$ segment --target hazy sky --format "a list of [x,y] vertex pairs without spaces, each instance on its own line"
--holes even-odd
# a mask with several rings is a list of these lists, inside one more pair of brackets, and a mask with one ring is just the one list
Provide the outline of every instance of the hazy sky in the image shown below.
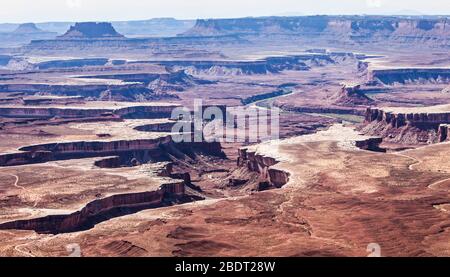
[[33,22],[56,21],[102,21],[140,19],[146,19],[158,17],[195,18],[239,17],[252,16],[281,15],[338,14],[395,14],[399,13],[430,14],[450,14],[450,0],[0,0],[0,22]]

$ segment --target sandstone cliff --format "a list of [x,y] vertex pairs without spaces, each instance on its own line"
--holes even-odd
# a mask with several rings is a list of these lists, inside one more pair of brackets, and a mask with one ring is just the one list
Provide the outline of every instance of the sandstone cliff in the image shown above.
[[135,106],[115,109],[107,108],[81,108],[83,106],[70,108],[58,107],[41,107],[37,106],[9,107],[0,107],[0,116],[16,118],[51,118],[55,117],[66,118],[98,118],[108,116],[114,116],[122,118],[170,118],[173,109],[179,106],[176,105],[146,106],[139,106],[138,104]]
[[88,229],[92,227],[103,218],[111,217],[117,214],[123,213],[123,210],[140,210],[159,207],[164,205],[168,205],[172,202],[182,198],[185,193],[185,186],[184,181],[170,184],[164,184],[158,189],[154,191],[144,192],[130,193],[114,195],[105,198],[92,201],[79,211],[71,214],[63,215],[53,215],[40,218],[16,221],[0,224],[0,230],[12,229],[23,230],[33,230],[39,233],[50,233],[54,234],[72,232]]
[[432,113],[416,112],[393,112],[375,108],[368,108],[366,114],[365,122],[366,126],[362,130],[365,134],[381,136],[387,141],[408,144],[423,144],[440,142],[447,139],[445,134],[446,130],[445,125],[450,122],[450,112],[438,112]]
[[277,169],[271,167],[275,165],[279,162],[276,159],[258,154],[254,152],[248,151],[248,149],[240,149],[238,159],[238,165],[245,167],[250,171],[259,173],[261,179],[266,181],[261,182],[259,190],[264,190],[272,188],[280,188],[289,182],[290,173]]

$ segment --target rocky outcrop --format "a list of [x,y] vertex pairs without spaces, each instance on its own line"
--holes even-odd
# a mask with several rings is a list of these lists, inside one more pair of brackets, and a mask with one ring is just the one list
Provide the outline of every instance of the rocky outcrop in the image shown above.
[[261,187],[263,191],[270,188],[281,188],[289,182],[289,173],[272,167],[278,163],[276,159],[258,154],[258,153],[249,151],[249,150],[244,148],[239,150],[238,161],[238,165],[245,167],[250,171],[259,173],[260,176],[263,181]]
[[443,124],[439,126],[438,137],[438,141],[441,142],[450,141],[450,124]]
[[337,94],[332,97],[334,102],[334,104],[338,105],[349,106],[353,107],[354,106],[369,106],[373,101],[372,99],[368,97],[360,90],[362,86],[358,85],[344,85],[341,89]]
[[69,30],[63,35],[58,37],[58,39],[96,39],[115,38],[115,39],[119,38],[123,38],[124,36],[118,33],[114,28],[111,23],[101,22],[103,23],[89,22],[85,22],[81,23],[77,23],[73,26],[71,26]]
[[118,156],[114,157],[110,157],[105,159],[98,160],[94,162],[94,165],[101,168],[118,168],[123,166],[123,164],[121,158]]
[[383,138],[379,137],[371,137],[373,138],[369,138],[362,140],[356,140],[355,142],[355,146],[360,149],[369,151],[378,152],[385,152],[386,150],[382,148],[380,148],[380,144],[383,142]]
[[393,126],[398,128],[407,125],[417,126],[426,125],[432,125],[436,128],[441,124],[450,123],[450,112],[434,113],[401,113],[385,112],[384,110],[376,108],[368,108],[366,111],[366,115],[365,119],[366,123],[377,121],[382,121]]
[[387,141],[406,144],[425,144],[441,142],[447,139],[445,127],[450,121],[450,112],[434,113],[399,113],[387,112],[381,109],[373,108],[368,108],[366,113],[365,122],[362,132],[369,135],[375,135],[383,137]]
[[394,69],[372,70],[369,76],[369,81],[383,84],[387,85],[404,84],[424,84],[428,83],[435,84],[445,84],[450,82],[450,69],[446,68],[405,68],[403,69]]
[[136,127],[135,130],[145,132],[172,132],[172,129],[176,123],[177,122],[168,122],[164,123],[157,123],[144,125]]
[[158,189],[153,191],[121,194],[114,195],[101,199],[95,200],[89,203],[81,210],[71,214],[65,215],[53,215],[40,218],[16,221],[0,224],[0,230],[14,229],[19,230],[33,230],[39,233],[49,233],[53,234],[73,232],[90,229],[97,223],[113,217],[141,210],[169,205],[175,201],[181,200],[185,194],[185,186],[184,182],[176,182],[178,183],[164,184]]

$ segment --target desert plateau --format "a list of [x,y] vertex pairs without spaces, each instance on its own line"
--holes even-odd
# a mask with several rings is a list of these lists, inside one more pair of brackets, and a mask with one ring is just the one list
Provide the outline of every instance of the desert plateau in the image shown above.
[[[383,257],[450,257],[450,17],[434,15],[304,15],[300,16],[265,16],[182,20],[168,18],[137,21],[90,21],[43,23],[0,24],[0,257],[68,257],[76,244],[82,257],[367,257],[375,244]],[[224,120],[206,116],[212,108],[223,112]],[[270,129],[270,138],[247,139],[252,134],[258,134]],[[229,110],[255,111],[239,122],[239,114]],[[267,112],[278,115],[265,123],[258,114]],[[183,126],[185,141],[178,141],[178,126]],[[212,133],[200,129],[217,121]],[[197,112],[204,116],[200,122],[196,118]]]

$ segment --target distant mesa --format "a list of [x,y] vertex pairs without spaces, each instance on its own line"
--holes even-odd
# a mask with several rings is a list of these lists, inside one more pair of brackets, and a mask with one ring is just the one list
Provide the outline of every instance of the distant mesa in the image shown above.
[[26,23],[18,26],[16,30],[13,31],[13,33],[18,34],[33,34],[48,33],[48,32],[38,28],[34,23]]
[[77,23],[73,26],[71,26],[69,30],[63,35],[58,37],[58,39],[99,39],[116,38],[114,39],[120,38],[124,38],[124,36],[118,33],[114,28],[111,23],[103,22],[99,23],[93,22],[85,22],[81,23]]
[[320,15],[316,16],[284,17],[270,17],[223,19],[199,19],[193,28],[178,36],[193,37],[230,36],[265,36],[269,35],[297,36],[311,38],[329,39],[331,41],[356,41],[360,43],[386,42],[386,40],[395,41],[401,43],[417,41],[421,43],[428,42],[434,45],[449,45],[450,30],[447,18],[433,17],[428,18],[409,16],[411,17],[397,16],[331,16]]

